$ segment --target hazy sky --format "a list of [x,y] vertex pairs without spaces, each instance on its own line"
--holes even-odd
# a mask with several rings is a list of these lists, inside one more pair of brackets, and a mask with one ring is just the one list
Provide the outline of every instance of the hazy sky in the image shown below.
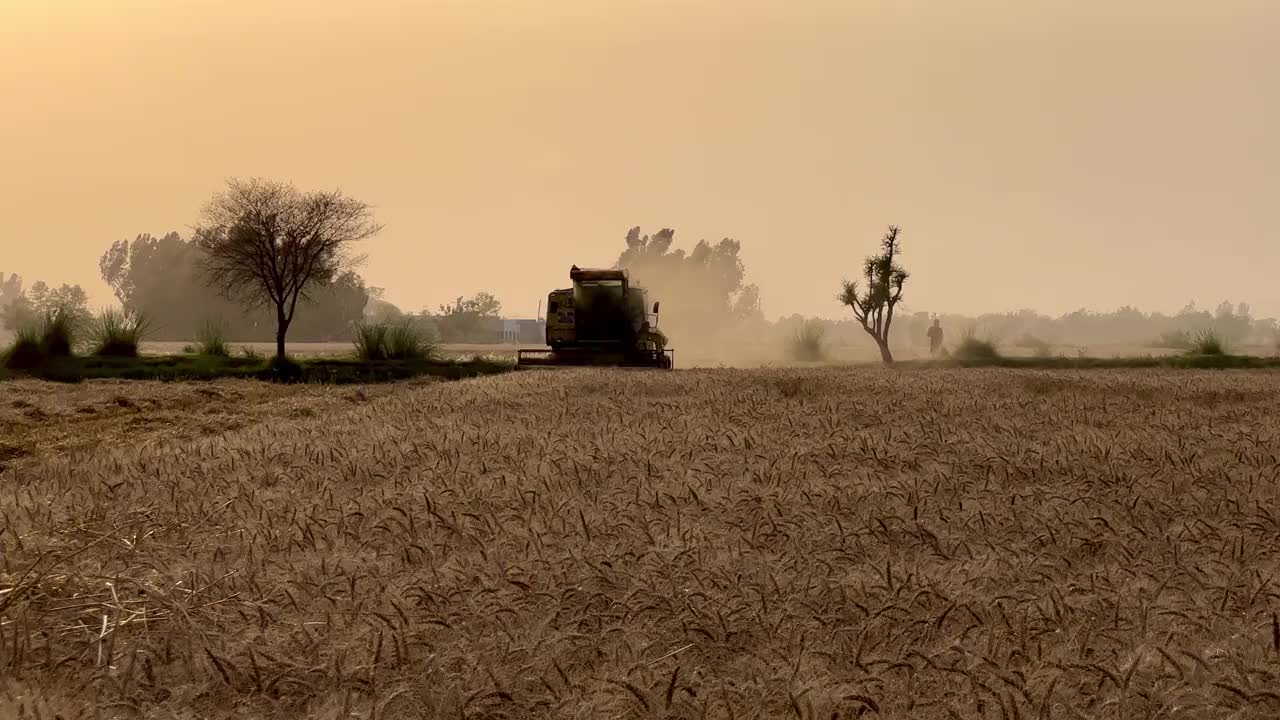
[[512,312],[532,315],[547,290],[566,284],[569,265],[612,264],[629,227],[675,227],[678,245],[735,237],[770,317],[795,312],[839,316],[833,298],[842,275],[853,275],[888,223],[902,225],[912,308],[969,312],[1032,307],[1056,314],[1080,307],[1176,310],[1188,301],[1245,300],[1263,314],[1280,314],[1280,3],[1275,0],[857,0],[835,1],[379,0],[0,0],[0,269],[47,282],[81,282],[97,305],[112,300],[98,276],[97,259],[114,239],[190,229],[203,202],[230,176],[272,175],[311,188],[339,188],[375,204],[386,231],[368,244],[364,276],[402,307],[414,310],[487,288]]

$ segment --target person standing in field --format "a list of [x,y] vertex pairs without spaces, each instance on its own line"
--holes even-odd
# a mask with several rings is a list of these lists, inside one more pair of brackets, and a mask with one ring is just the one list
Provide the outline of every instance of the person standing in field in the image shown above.
[[941,347],[943,340],[943,333],[939,320],[935,318],[932,325],[927,332],[931,356],[936,355]]

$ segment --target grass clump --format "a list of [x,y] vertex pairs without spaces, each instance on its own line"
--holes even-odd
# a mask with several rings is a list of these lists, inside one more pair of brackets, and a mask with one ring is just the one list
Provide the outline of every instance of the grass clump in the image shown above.
[[793,335],[790,342],[790,352],[793,359],[801,361],[812,362],[823,360],[826,356],[825,338],[826,330],[825,324],[818,320],[810,319],[803,322]]
[[1198,332],[1191,341],[1190,354],[1205,356],[1221,356],[1227,354],[1226,340],[1212,330]]
[[393,325],[388,336],[388,358],[395,360],[422,360],[430,357],[436,352],[436,345],[433,339],[410,321],[406,319]]
[[437,347],[433,338],[419,328],[409,319],[402,319],[395,322],[371,322],[358,325],[353,341],[356,359],[366,362],[377,362],[391,360],[426,360],[435,354]]
[[39,366],[43,361],[44,355],[41,349],[40,338],[40,330],[38,325],[28,325],[17,330],[13,341],[4,354],[3,358],[5,367],[13,369],[29,369]]
[[40,329],[40,350],[46,359],[71,357],[76,343],[78,328],[77,319],[73,313],[65,309],[59,308],[46,315]]
[[1003,358],[994,343],[988,340],[980,339],[970,331],[963,337],[951,355],[955,359],[965,363],[977,364],[998,362]]
[[389,333],[390,323],[384,322],[370,322],[357,325],[353,341],[356,358],[362,361],[369,362],[384,360],[387,346],[387,337]]
[[150,325],[149,319],[143,314],[128,313],[118,308],[108,308],[100,313],[94,321],[91,338],[93,355],[105,357],[137,357],[139,347]]
[[185,347],[183,351],[200,356],[207,357],[229,358],[232,353],[226,337],[225,331],[220,323],[208,320],[197,332],[194,343]]
[[3,358],[5,367],[13,369],[29,369],[44,365],[47,361],[73,357],[77,334],[78,322],[74,314],[68,310],[59,308],[48,314],[39,323],[30,323],[19,328],[11,345],[5,352]]

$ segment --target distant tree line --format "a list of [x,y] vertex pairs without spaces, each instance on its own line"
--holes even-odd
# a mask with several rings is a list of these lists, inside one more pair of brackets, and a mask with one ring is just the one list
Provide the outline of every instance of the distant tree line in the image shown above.
[[[145,315],[149,320],[149,340],[187,342],[209,323],[219,326],[220,334],[237,342],[273,342],[277,328],[273,308],[250,307],[225,295],[208,282],[201,269],[199,246],[174,231],[159,237],[147,234],[114,242],[99,260],[100,274],[126,312]],[[367,286],[358,273],[349,269],[316,286],[307,300],[301,300],[288,332],[291,342],[345,342],[351,339],[357,322],[412,322],[423,334],[446,343],[490,343],[498,336],[502,306],[493,294],[482,291],[439,306],[436,311],[407,312],[385,299],[385,289]],[[25,288],[20,275],[0,273],[0,329],[12,331],[36,321],[62,307],[81,320],[91,315],[86,292],[78,285],[50,286],[40,280]]]
[[409,322],[426,335],[441,342],[450,343],[493,343],[500,331],[498,324],[501,319],[501,304],[492,293],[481,291],[469,297],[458,296],[452,303],[440,305],[435,313],[425,309],[419,312],[407,312],[383,299],[383,288],[371,288],[371,298],[367,313],[370,322]]
[[[172,232],[160,237],[143,234],[134,239],[117,241],[101,256],[99,264],[102,277],[126,312],[145,314],[152,322],[152,340],[185,341],[208,322],[220,325],[226,337],[248,342],[273,341],[278,330],[274,307],[248,305],[223,293],[202,270],[204,251],[193,241]],[[300,300],[298,310],[289,327],[289,339],[296,342],[344,342],[350,339],[355,324],[361,320],[370,298],[369,290],[356,272],[347,270],[316,283],[308,298]]]
[[0,273],[0,329],[14,331],[24,326],[34,323],[58,310],[62,310],[75,320],[84,320],[90,316],[87,301],[87,293],[78,285],[63,284],[55,289],[42,281],[37,281],[25,289],[20,275]]
[[[386,299],[383,288],[368,287],[354,268],[358,259],[346,252],[346,246],[377,231],[366,205],[336,193],[302,193],[281,182],[233,181],[207,205],[195,237],[141,235],[113,243],[99,259],[100,274],[126,312],[148,317],[153,340],[187,341],[210,322],[219,325],[224,336],[237,341],[283,341],[285,331],[293,342],[346,342],[360,322],[408,322],[436,340],[448,343],[492,343],[500,331],[501,303],[488,291],[458,298],[431,311],[406,312]],[[873,340],[885,362],[892,362],[894,348],[925,348],[927,327],[939,318],[950,343],[969,331],[1003,345],[1047,352],[1056,347],[1131,345],[1176,349],[1191,347],[1197,333],[1211,331],[1231,345],[1280,347],[1280,326],[1274,318],[1256,318],[1247,304],[1223,302],[1211,311],[1189,304],[1176,314],[1147,313],[1128,305],[1110,313],[1081,310],[1054,317],[1031,310],[973,316],[912,310],[901,304],[908,273],[900,264],[899,228],[892,226],[881,240],[880,252],[865,259],[860,281],[844,281],[837,299],[854,317],[835,321],[793,315],[766,322],[757,285],[748,282],[739,242],[727,237],[713,244],[701,239],[689,252],[674,247],[675,231],[666,227],[648,236],[635,226],[626,233],[615,267],[624,268],[663,305],[659,324],[678,348],[728,346],[756,336],[791,335],[803,328],[810,338],[819,324],[823,341],[847,346]],[[10,331],[59,309],[88,318],[87,293],[77,285],[34,283],[27,289],[18,275],[0,273],[0,326]]]
[[[1008,345],[1032,348],[1042,344],[1079,347],[1129,344],[1157,348],[1182,349],[1190,347],[1198,333],[1210,331],[1235,346],[1275,346],[1280,336],[1280,326],[1275,318],[1256,318],[1248,304],[1223,301],[1212,311],[1200,308],[1192,301],[1176,313],[1144,312],[1132,306],[1125,306],[1111,312],[1100,312],[1081,309],[1055,317],[1028,309],[1006,313],[994,313],[972,316],[944,313],[936,315],[952,333],[970,329]],[[934,315],[916,311],[911,317],[910,331],[916,344]]]
[[[927,329],[935,318],[939,319],[946,333],[946,344],[953,345],[969,332],[1007,348],[1017,348],[1032,354],[1039,352],[1059,353],[1064,349],[1109,346],[1178,350],[1190,349],[1199,333],[1211,332],[1237,348],[1280,348],[1280,325],[1275,318],[1256,318],[1247,304],[1223,301],[1212,312],[1190,303],[1177,313],[1145,312],[1129,306],[1106,312],[1077,310],[1057,317],[1031,310],[976,315],[914,311],[904,314],[901,321],[893,325],[888,341],[896,351],[927,349]],[[823,326],[823,341],[833,345],[855,345],[867,342],[865,330],[856,319],[832,320],[793,314],[771,322],[773,332],[788,338],[809,323],[817,322]]]

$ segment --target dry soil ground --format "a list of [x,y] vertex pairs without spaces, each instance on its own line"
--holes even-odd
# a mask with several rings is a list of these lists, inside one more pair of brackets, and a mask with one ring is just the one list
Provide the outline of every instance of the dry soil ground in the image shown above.
[[23,449],[0,475],[0,717],[35,708],[52,716],[247,717],[490,717],[1273,718],[1280,715],[1280,504],[1280,374],[1259,372],[813,369],[658,373],[588,370],[533,372],[470,381],[370,388],[288,389],[248,383],[0,385],[2,431]]

